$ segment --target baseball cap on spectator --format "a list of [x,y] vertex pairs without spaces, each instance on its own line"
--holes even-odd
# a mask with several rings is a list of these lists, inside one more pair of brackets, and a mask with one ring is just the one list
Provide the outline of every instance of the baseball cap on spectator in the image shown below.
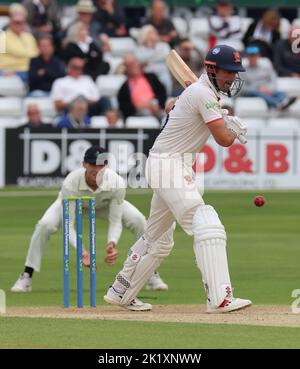
[[248,46],[245,51],[246,51],[246,54],[249,55],[256,55],[260,53],[260,48],[257,46]]
[[77,13],[91,13],[91,14],[96,12],[96,8],[91,0],[79,0],[76,6],[76,9]]

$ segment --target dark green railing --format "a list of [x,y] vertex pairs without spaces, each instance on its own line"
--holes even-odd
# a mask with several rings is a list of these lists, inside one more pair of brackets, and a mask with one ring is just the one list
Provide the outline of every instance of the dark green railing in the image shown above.
[[[265,8],[278,6],[282,8],[289,7],[300,7],[300,0],[263,0],[265,1],[257,0],[232,0],[233,4],[240,7],[261,7]],[[214,5],[215,0],[165,0],[169,5],[178,6],[189,6]],[[127,6],[149,6],[152,0],[117,0],[120,5]],[[75,0],[59,0],[57,3],[67,5],[73,5],[78,2]],[[4,1],[0,1],[0,5],[7,4],[14,2],[19,2],[21,1],[5,0]]]

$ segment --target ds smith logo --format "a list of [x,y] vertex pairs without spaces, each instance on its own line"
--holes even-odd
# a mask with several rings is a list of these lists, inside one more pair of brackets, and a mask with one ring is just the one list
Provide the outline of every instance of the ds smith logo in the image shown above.
[[292,40],[293,40],[291,45],[292,49],[292,52],[295,54],[299,54],[300,52],[300,28],[299,28],[292,30]]
[[0,30],[0,54],[2,54],[6,53],[6,33],[4,31]]

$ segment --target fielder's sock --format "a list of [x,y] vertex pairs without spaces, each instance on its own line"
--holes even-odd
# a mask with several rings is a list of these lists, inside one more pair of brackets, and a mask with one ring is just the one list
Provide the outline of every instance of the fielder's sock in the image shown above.
[[33,268],[29,267],[26,266],[24,272],[25,274],[26,272],[29,276],[29,278],[33,278],[32,277],[34,270]]

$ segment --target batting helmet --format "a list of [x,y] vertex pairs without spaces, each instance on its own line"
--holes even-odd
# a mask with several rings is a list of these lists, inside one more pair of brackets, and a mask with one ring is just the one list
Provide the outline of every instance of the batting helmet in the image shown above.
[[[245,72],[245,69],[242,64],[240,54],[237,50],[227,45],[218,45],[213,48],[209,50],[206,56],[204,63],[208,76],[211,81],[214,85],[218,91],[222,92],[219,87],[217,82],[218,78],[216,76],[218,69],[239,73],[240,72]],[[239,92],[242,87],[243,81],[240,77],[237,77],[234,82],[230,90],[225,93],[230,97],[233,96]]]

